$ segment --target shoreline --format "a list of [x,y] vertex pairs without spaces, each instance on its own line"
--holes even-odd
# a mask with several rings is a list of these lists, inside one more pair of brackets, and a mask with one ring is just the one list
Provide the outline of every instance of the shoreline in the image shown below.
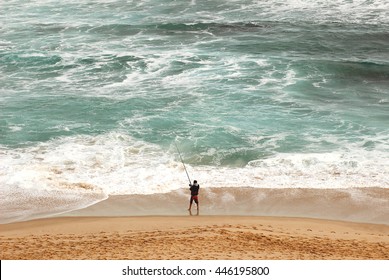
[[[201,188],[200,193],[200,215],[226,215],[249,216],[271,216],[313,218],[389,225],[389,188],[360,188],[328,189],[306,188],[287,188],[279,189],[243,187],[237,188]],[[14,199],[21,199],[18,203],[4,203],[0,208],[0,224],[5,224],[51,217],[102,216],[151,216],[155,215],[178,216],[188,215],[189,191],[186,187],[165,193],[122,195],[112,195],[94,202],[88,200],[98,194],[82,192],[78,197],[76,192],[62,197],[59,192],[46,193],[42,195],[29,197],[25,195],[18,194]],[[81,207],[76,207],[77,202]],[[69,197],[75,197],[74,201]]]
[[[200,190],[200,215],[239,216],[259,216],[292,217],[310,218],[389,225],[389,188],[316,189],[296,188],[274,189],[252,188],[205,188]],[[153,216],[157,215],[172,216],[188,216],[189,192],[186,188],[178,190],[166,193],[143,195],[111,195],[106,199],[85,208],[72,211],[58,215],[62,217],[91,216]],[[192,209],[196,209],[195,203]],[[191,213],[195,214],[196,210]]]

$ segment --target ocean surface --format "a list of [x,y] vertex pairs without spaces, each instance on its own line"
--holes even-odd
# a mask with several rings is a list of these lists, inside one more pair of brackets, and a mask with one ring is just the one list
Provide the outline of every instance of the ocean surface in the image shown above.
[[389,188],[389,0],[294,1],[276,0],[173,1],[141,0],[132,1],[104,0],[35,1],[9,0],[0,3],[0,221],[28,219],[86,207],[112,195],[165,193],[187,187],[188,179],[180,158],[180,152],[191,180],[197,179],[202,188],[346,188]]

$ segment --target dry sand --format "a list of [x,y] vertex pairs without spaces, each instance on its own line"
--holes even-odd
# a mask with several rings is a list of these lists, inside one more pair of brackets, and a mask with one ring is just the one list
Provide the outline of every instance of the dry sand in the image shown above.
[[319,219],[274,217],[226,216],[188,216],[104,217],[66,217],[52,218],[16,223],[0,225],[0,238],[1,244],[0,259],[112,259],[180,259],[184,260],[209,259],[297,259],[301,260],[312,259],[389,259],[389,225],[346,222]]

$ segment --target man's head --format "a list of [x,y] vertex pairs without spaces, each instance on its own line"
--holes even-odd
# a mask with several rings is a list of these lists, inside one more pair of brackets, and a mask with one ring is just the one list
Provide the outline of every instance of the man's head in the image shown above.
[[194,180],[194,184],[197,184],[197,180]]

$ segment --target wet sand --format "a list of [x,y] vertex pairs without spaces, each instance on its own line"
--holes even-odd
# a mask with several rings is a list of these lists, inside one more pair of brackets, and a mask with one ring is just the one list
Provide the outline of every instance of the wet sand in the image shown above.
[[[338,189],[318,189],[296,188],[274,189],[246,188],[204,188],[200,190],[201,215],[260,216],[291,217],[314,218],[369,223],[385,224],[389,225],[389,188],[360,188]],[[187,215],[189,196],[188,189],[180,189],[167,193],[144,195],[117,195],[86,208],[66,213],[62,216],[143,216],[147,215],[152,216],[156,215],[175,216]]]

